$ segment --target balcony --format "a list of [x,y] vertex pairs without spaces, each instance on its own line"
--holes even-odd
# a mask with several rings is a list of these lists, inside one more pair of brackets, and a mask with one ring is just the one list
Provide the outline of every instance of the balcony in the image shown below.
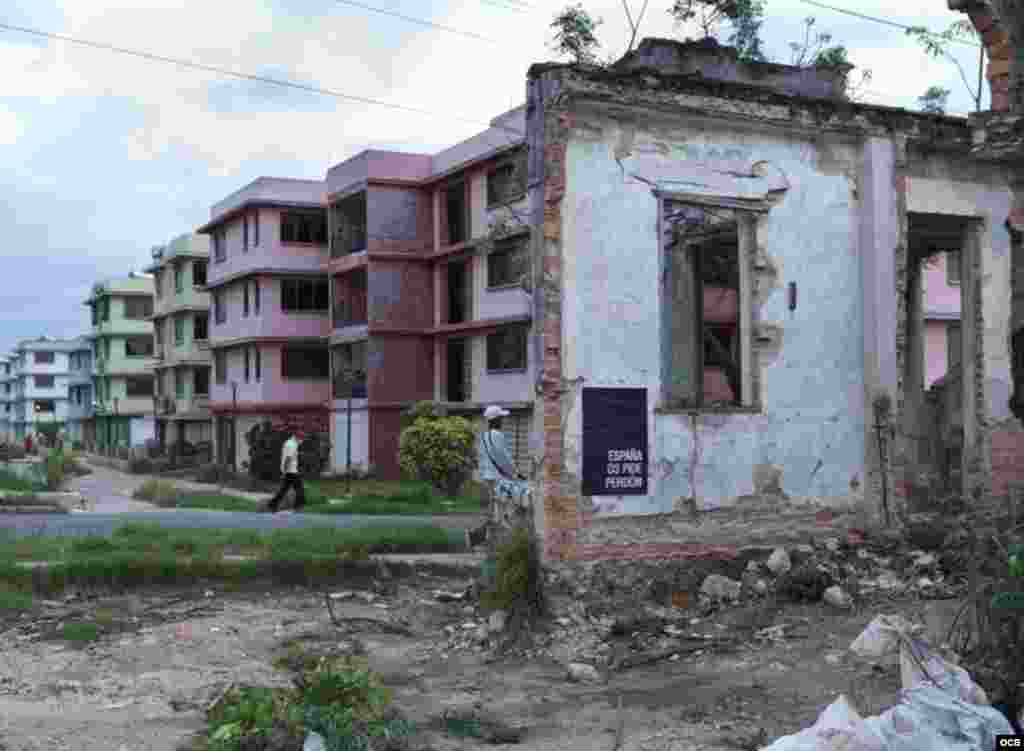
[[[365,374],[353,383],[351,389],[351,398],[356,399],[367,399],[367,382]],[[345,399],[349,398],[348,388],[346,382],[341,377],[335,377],[333,381],[333,393],[334,399]]]
[[349,225],[338,228],[330,238],[330,254],[332,258],[337,258],[366,250],[367,246],[367,232],[365,226]]
[[367,324],[367,299],[365,295],[351,297],[347,299],[335,301],[333,316],[333,325],[334,329]]
[[204,338],[202,339],[195,339],[194,342],[197,349],[203,351],[208,351],[210,347],[209,338]]

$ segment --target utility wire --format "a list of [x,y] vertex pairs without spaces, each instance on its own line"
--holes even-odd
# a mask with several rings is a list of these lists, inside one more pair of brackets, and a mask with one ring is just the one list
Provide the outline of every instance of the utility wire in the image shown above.
[[489,122],[455,115],[442,114],[428,110],[335,91],[330,89],[252,74],[238,72],[227,69],[120,47],[104,43],[80,39],[68,36],[4,23],[0,22],[0,29],[18,32],[142,58],[231,77],[305,91],[341,99],[439,118],[445,118],[478,126],[483,125],[489,128],[496,128],[521,138],[523,134],[519,130],[500,125],[493,125]]
[[[854,17],[878,23],[906,31],[911,29],[912,27],[887,19],[877,17],[864,14],[844,8],[830,5],[814,0],[799,0],[803,3],[825,9],[830,10]],[[981,47],[981,45],[962,39],[954,37],[951,41],[977,48]],[[932,36],[940,36],[939,34],[929,31],[928,34]]]
[[350,0],[334,0],[338,3],[397,18],[413,23],[437,29],[451,33],[495,44],[499,44],[498,40],[471,32],[464,31],[436,23],[423,19],[416,18],[392,11],[387,10],[374,7]]
[[481,0],[482,3],[504,10],[521,13],[525,13],[533,9],[525,7],[511,4],[509,0]]

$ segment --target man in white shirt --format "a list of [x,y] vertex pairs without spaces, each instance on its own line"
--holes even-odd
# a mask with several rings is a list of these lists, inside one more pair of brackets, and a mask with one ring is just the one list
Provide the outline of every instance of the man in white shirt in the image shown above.
[[268,507],[271,512],[277,512],[280,503],[289,489],[293,489],[295,494],[294,511],[302,510],[305,502],[303,485],[299,472],[299,447],[305,437],[304,431],[296,430],[285,442],[282,449],[281,462],[282,485],[277,493],[268,503]]
[[502,419],[510,414],[507,410],[492,404],[483,412],[487,428],[481,433],[478,445],[479,454],[478,459],[480,479],[488,487],[490,499],[489,520],[477,529],[466,531],[467,546],[471,548],[481,544],[489,535],[488,528],[496,532],[498,528],[511,528],[518,522],[525,521],[530,504],[530,485],[517,469],[508,448],[505,435],[501,428]]

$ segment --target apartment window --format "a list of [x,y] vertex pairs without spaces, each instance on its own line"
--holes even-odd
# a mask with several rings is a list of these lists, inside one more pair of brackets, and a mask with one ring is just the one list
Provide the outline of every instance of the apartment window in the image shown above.
[[282,212],[281,217],[281,241],[287,243],[316,244],[327,244],[327,230],[326,215],[321,212]]
[[110,320],[110,297],[105,297],[100,300],[101,310],[101,319],[105,322]]
[[253,293],[253,311],[254,315],[258,315],[260,312],[260,285],[258,279],[254,279],[252,282]]
[[154,353],[154,342],[152,337],[148,336],[134,336],[125,338],[126,356],[131,357],[151,357]]
[[487,336],[487,371],[513,371],[524,370],[527,366],[527,326],[510,326]]
[[519,238],[496,242],[494,250],[487,257],[488,289],[520,285],[525,274],[527,256],[526,252],[527,242],[525,238]]
[[37,364],[53,364],[55,361],[55,353],[51,351],[36,351],[34,354],[34,362]]
[[255,381],[258,382],[261,380],[261,351],[257,345],[253,349],[253,376]]
[[330,376],[329,354],[327,348],[313,347],[285,346],[282,350],[282,378],[289,380],[328,380]]
[[962,334],[961,323],[948,323],[946,330],[947,358],[947,372],[953,371],[959,368],[961,362],[962,346]]
[[243,217],[243,252],[247,252],[249,248],[249,217],[246,213]]
[[173,370],[173,378],[175,398],[180,400],[185,398],[185,383],[178,369]]
[[214,256],[214,263],[224,262],[227,256],[226,249],[226,240],[223,228],[218,228],[212,232],[212,236]]
[[207,285],[207,263],[204,261],[193,261],[192,268],[193,286],[200,287]]
[[162,297],[162,293],[163,271],[154,271],[154,288],[155,296],[158,300]]
[[152,316],[153,310],[153,299],[147,296],[145,297],[129,297],[125,298],[125,315],[126,319],[135,320],[143,320]]
[[252,215],[253,229],[253,247],[259,247],[259,209],[253,211]]
[[282,294],[281,303],[283,312],[327,312],[329,308],[329,289],[327,280],[295,280],[287,279],[282,281]]
[[153,378],[150,376],[131,376],[126,378],[126,396],[130,398],[137,397],[151,397],[153,394]]
[[250,303],[249,288],[249,284],[247,281],[243,283],[243,306],[242,313],[243,317],[247,317],[249,315]]
[[960,260],[961,254],[958,252],[945,252],[945,261],[947,280],[947,284],[951,286],[958,286],[960,283],[961,270],[960,265]]
[[55,376],[51,375],[34,375],[34,384],[36,388],[45,389],[53,388],[55,385]]
[[197,368],[194,372],[194,387],[196,396],[203,396],[205,397],[209,395],[209,368]]
[[224,385],[227,381],[227,370],[226,351],[220,350],[214,353],[215,378],[218,385]]
[[175,346],[183,346],[185,339],[185,322],[183,317],[179,316],[174,319],[174,328]]
[[90,303],[91,319],[92,326],[95,327],[99,324],[99,307],[98,302],[94,301]]
[[250,348],[245,347],[243,351],[243,379],[247,384],[250,380]]
[[696,206],[668,201],[664,206],[666,262],[664,324],[668,332],[664,382],[666,386],[665,397],[669,406],[686,408],[724,406],[739,406],[750,401],[750,396],[743,393],[744,368],[751,367],[742,358],[742,336],[746,335],[740,319],[740,259],[746,255],[740,252],[740,214],[734,210]]
[[215,324],[222,324],[226,322],[226,311],[222,291],[216,291],[213,295],[214,319]]
[[34,411],[37,413],[53,413],[56,411],[55,406],[55,400],[34,400]]
[[174,265],[174,277],[175,293],[180,295],[183,291],[183,271],[179,263]]
[[105,358],[109,360],[111,356],[111,348],[112,346],[110,338],[104,340]]
[[193,336],[194,340],[198,342],[208,341],[208,316],[197,314],[194,319],[193,328],[194,329]]
[[525,196],[526,184],[525,175],[526,167],[525,158],[519,158],[502,163],[487,173],[487,197],[488,207],[515,202],[519,200]]

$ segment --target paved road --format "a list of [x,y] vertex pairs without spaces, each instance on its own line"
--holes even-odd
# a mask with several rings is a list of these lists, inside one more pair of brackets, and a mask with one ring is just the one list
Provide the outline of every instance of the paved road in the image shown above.
[[[385,516],[333,515],[296,513],[288,514],[162,509],[145,502],[133,500],[130,496],[148,477],[133,476],[106,467],[90,466],[94,474],[73,479],[68,486],[82,493],[88,501],[89,511],[66,514],[20,514],[0,515],[0,535],[26,536],[40,534],[51,536],[91,535],[107,535],[121,525],[132,522],[146,522],[180,528],[228,528],[270,530],[319,526],[344,528],[376,526],[418,526],[426,524],[460,530],[472,527],[479,523],[477,515],[467,514],[439,516]],[[215,486],[200,486],[211,492],[216,492]]]

